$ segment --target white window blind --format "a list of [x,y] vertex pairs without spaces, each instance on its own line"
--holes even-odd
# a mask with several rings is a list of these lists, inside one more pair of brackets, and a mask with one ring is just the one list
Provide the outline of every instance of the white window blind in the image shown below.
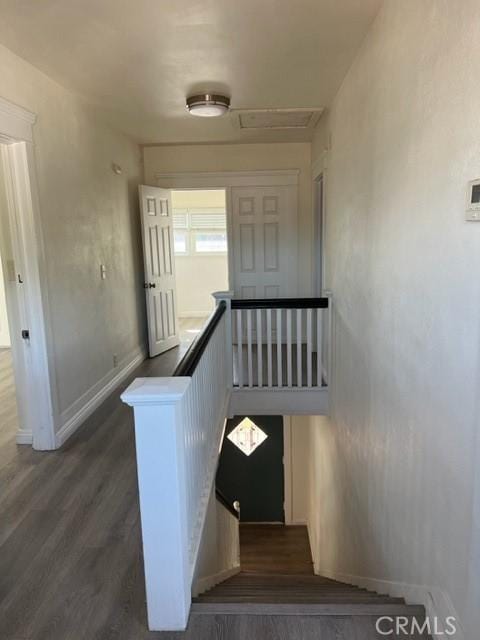
[[175,233],[175,255],[222,253],[227,253],[226,220],[226,211],[221,208],[197,208],[193,209],[177,209],[173,211],[173,225]]

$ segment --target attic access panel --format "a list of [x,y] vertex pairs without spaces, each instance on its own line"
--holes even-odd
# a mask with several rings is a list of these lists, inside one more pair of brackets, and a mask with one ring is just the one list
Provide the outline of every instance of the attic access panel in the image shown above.
[[236,115],[240,129],[252,129],[256,130],[261,129],[310,129],[314,127],[322,113],[322,109],[263,109],[259,110],[239,110],[233,114]]

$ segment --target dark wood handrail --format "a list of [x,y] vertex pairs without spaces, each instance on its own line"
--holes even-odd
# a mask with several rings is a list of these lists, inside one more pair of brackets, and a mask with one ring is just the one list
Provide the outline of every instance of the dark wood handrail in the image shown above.
[[288,298],[266,299],[233,299],[231,302],[232,309],[299,309],[328,308],[329,304],[329,298],[325,297],[321,297],[319,298]]
[[233,516],[239,520],[240,516],[239,512],[235,508],[218,488],[216,488],[215,493],[217,501],[221,503]]
[[205,326],[201,332],[192,343],[187,351],[177,366],[173,374],[175,376],[192,376],[205,349],[222,316],[225,312],[227,307],[225,300],[220,302],[210,316]]

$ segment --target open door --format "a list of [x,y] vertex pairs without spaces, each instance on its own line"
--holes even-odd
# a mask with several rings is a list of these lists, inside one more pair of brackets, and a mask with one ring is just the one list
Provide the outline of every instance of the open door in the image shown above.
[[171,195],[169,190],[150,186],[140,185],[139,190],[144,257],[145,284],[149,343],[149,356],[153,357],[179,344],[176,298],[175,267],[173,256],[173,227]]

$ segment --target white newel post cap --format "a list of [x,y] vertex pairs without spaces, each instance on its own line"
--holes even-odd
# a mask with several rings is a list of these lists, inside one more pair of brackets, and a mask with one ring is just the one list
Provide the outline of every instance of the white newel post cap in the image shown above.
[[138,378],[121,394],[121,399],[124,403],[134,407],[140,405],[150,405],[171,404],[176,402],[182,398],[191,382],[191,377],[147,377],[145,378]]
[[234,291],[216,291],[218,292],[214,292],[211,294],[217,302],[221,300],[225,300],[232,299],[234,295]]

